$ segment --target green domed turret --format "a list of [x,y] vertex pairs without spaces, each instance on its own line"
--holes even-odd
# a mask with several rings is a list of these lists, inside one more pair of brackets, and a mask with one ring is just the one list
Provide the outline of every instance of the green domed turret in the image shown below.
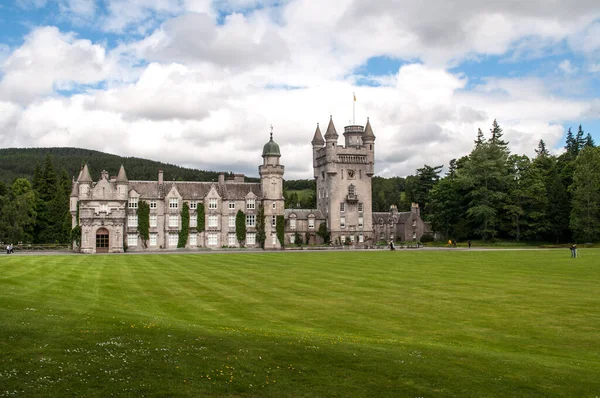
[[265,157],[269,156],[272,157],[281,157],[279,145],[275,142],[273,140],[273,133],[271,132],[270,140],[264,146],[262,156]]

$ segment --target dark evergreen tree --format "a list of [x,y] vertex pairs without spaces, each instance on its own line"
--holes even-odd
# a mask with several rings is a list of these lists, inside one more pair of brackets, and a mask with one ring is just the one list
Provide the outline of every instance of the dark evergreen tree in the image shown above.
[[241,211],[243,210],[239,210],[236,214],[236,237],[238,241],[240,246],[244,246],[246,238],[246,225],[245,214]]
[[575,171],[571,188],[573,192],[573,204],[570,221],[570,226],[576,241],[583,242],[595,242],[600,240],[600,148],[585,148],[580,154],[575,162]]
[[546,147],[546,145],[542,138],[540,140],[538,146],[538,147],[535,151],[535,152],[537,156],[548,157],[550,154]]

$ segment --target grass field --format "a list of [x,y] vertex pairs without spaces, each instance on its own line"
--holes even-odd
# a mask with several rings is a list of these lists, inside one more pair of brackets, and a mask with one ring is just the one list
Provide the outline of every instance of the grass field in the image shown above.
[[0,396],[96,396],[373,397],[600,397],[600,249],[582,250],[578,259],[570,259],[568,249],[541,251],[404,251],[146,255],[0,256]]

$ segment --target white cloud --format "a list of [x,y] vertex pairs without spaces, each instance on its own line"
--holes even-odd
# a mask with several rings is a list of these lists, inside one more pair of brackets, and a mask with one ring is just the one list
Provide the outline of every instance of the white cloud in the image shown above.
[[[424,164],[439,165],[470,152],[478,127],[487,133],[493,119],[497,117],[514,152],[532,154],[540,138],[556,148],[564,132],[560,123],[598,114],[597,102],[566,95],[556,85],[582,84],[570,76],[578,70],[563,53],[574,49],[590,58],[584,63],[591,73],[596,67],[593,19],[600,15],[594,2],[493,1],[483,3],[477,0],[410,2],[392,0],[317,2],[313,0],[270,1],[240,0],[229,2],[202,0],[106,0],[106,13],[82,0],[60,0],[74,16],[97,18],[103,29],[113,32],[134,32],[137,36],[120,36],[119,45],[112,50],[50,27],[36,29],[27,36],[22,46],[6,56],[0,88],[0,139],[16,146],[77,146],[130,156],[139,156],[204,169],[235,171],[256,175],[262,149],[273,123],[276,141],[280,144],[287,178],[312,178],[310,141],[317,121],[324,130],[332,113],[340,136],[352,115],[352,92],[357,92],[356,123],[364,123],[369,116],[376,135],[376,172],[387,176],[411,174]],[[536,76],[507,78],[489,77],[470,84],[468,75],[449,72],[448,66],[494,53],[514,61],[541,57],[549,53],[561,55],[560,75],[549,65],[557,84]],[[404,63],[395,74],[367,77],[380,87],[359,87],[354,70],[375,55],[402,59]],[[57,88],[83,88],[103,81],[103,86],[65,97],[56,96]],[[575,37],[587,37],[591,42],[577,45]],[[233,11],[225,19],[217,18],[224,10]]]
[[54,27],[42,27],[33,31],[25,38],[25,42],[6,59],[2,67],[4,75],[0,83],[0,99],[9,99],[23,103],[28,103],[53,92],[54,88],[67,86],[71,83],[84,84],[93,84],[104,80],[111,71],[111,62],[107,60],[104,48],[93,44],[88,40],[76,39],[73,34],[64,34]]
[[573,75],[577,73],[579,69],[573,65],[572,64],[570,60],[566,59],[561,62],[558,67],[560,71],[562,71],[564,74],[568,76]]

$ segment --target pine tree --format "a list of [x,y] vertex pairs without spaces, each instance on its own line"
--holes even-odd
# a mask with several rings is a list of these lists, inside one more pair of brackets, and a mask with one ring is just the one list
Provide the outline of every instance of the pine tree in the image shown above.
[[590,133],[588,133],[585,139],[585,147],[594,147],[595,145],[594,141]]
[[478,147],[484,144],[485,144],[486,141],[483,133],[479,127],[476,140],[473,142],[477,145],[475,146]]
[[580,242],[595,242],[600,240],[600,148],[585,148],[580,154],[575,163],[575,170],[573,178],[573,185],[570,187],[573,192],[573,207],[571,212],[570,225],[575,239]]
[[490,142],[492,145],[496,145],[502,148],[506,149],[508,145],[508,142],[506,142],[502,139],[503,135],[503,130],[498,124],[496,119],[494,119],[492,126],[491,130],[490,128],[491,136]]
[[543,139],[540,139],[538,146],[538,147],[535,151],[536,155],[539,157],[546,157],[550,155],[549,151],[547,150],[545,142],[544,143]]
[[577,156],[579,149],[575,138],[571,130],[571,128],[569,128],[566,137],[566,142],[565,149],[567,154],[573,159]]

